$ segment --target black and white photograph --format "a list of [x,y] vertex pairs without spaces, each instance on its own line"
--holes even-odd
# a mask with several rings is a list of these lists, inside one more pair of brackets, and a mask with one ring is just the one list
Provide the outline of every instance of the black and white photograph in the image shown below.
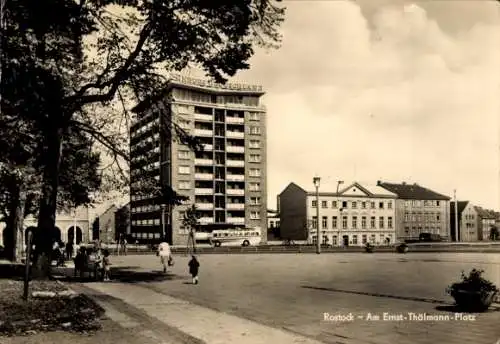
[[0,344],[500,344],[500,0],[0,0]]

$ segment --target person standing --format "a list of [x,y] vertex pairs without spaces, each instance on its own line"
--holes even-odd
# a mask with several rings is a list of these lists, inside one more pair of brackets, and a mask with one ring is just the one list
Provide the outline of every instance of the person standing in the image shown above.
[[189,272],[192,276],[192,283],[194,284],[198,284],[198,276],[200,264],[199,263],[195,256],[196,255],[192,255],[192,258],[188,264],[189,268]]
[[128,243],[126,238],[124,238],[123,241],[123,252],[126,257],[127,254],[127,245]]
[[109,250],[105,249],[103,255],[103,269],[104,267],[103,276],[103,280],[106,281],[110,281],[110,265],[111,267],[110,255]]
[[73,257],[73,242],[68,242],[66,245],[66,260],[70,262]]
[[163,272],[166,273],[167,271],[167,265],[170,265],[172,260],[170,247],[168,243],[167,242],[163,242],[159,244],[157,254],[160,258],[161,263],[163,267]]

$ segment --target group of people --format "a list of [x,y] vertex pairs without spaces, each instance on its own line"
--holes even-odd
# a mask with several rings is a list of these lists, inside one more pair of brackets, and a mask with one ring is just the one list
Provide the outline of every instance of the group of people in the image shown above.
[[101,245],[94,245],[94,247],[81,247],[76,256],[74,260],[75,266],[74,273],[76,278],[78,274],[83,278],[85,271],[93,273],[95,278],[98,278],[104,281],[111,281],[110,271],[111,261],[110,257],[110,253],[108,249],[101,249]]
[[65,266],[65,261],[70,261],[73,257],[74,251],[78,252],[79,248],[79,245],[75,245],[73,242],[69,242],[65,244],[61,241],[62,242],[55,241],[52,248],[53,252],[53,257],[55,261],[56,259],[56,265],[59,266]]

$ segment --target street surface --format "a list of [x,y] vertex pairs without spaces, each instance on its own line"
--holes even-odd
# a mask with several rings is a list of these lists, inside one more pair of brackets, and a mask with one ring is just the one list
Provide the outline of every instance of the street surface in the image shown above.
[[[177,298],[218,311],[257,322],[261,324],[299,334],[324,343],[392,343],[456,343],[495,344],[500,337],[500,304],[495,304],[492,310],[480,315],[455,314],[452,307],[453,301],[445,292],[446,286],[459,279],[461,270],[469,271],[473,268],[484,269],[486,278],[500,286],[500,254],[448,253],[415,253],[404,255],[392,253],[361,254],[314,254],[218,255],[200,255],[200,285],[190,285],[187,265],[189,257],[175,255],[175,266],[170,269],[168,278],[162,278],[161,269],[158,256],[151,255],[113,257],[114,281],[107,288],[136,281],[145,289]],[[428,316],[445,315],[450,319],[420,321],[424,314]],[[392,317],[392,321],[383,320],[383,312]]]

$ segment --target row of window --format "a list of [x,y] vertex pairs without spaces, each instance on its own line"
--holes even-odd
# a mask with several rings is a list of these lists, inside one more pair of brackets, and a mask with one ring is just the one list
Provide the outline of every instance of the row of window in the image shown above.
[[131,133],[131,137],[135,137],[140,135],[148,131],[152,128],[155,127],[159,127],[160,121],[160,119],[158,118],[154,120],[147,123]]
[[[350,223],[351,224],[350,229],[358,229],[358,216],[352,216]],[[321,229],[329,229],[327,216],[323,216],[322,220]],[[361,229],[367,229],[367,222],[368,218],[365,216],[361,216]],[[333,216],[331,223],[331,228],[334,229],[338,228],[338,220],[337,216]],[[348,229],[348,216],[342,216],[342,229]],[[385,219],[382,215],[380,218],[379,216],[378,227],[379,229],[383,229],[385,224]],[[372,216],[370,219],[370,228],[376,228],[376,217]],[[387,228],[392,229],[393,227],[393,218],[388,216],[387,221]],[[317,229],[318,222],[316,216],[312,216],[312,228]]]
[[[331,201],[331,208],[337,209],[340,204],[342,209],[347,209],[349,204],[351,209],[358,209],[358,204],[360,209],[367,209],[368,204],[372,210],[376,208],[376,202],[374,201],[369,202],[363,201],[350,201],[352,202],[344,201]],[[321,208],[328,208],[328,201],[321,201]],[[384,210],[385,202],[378,202],[378,208]],[[392,209],[392,201],[387,201],[387,209]],[[317,207],[317,201],[312,199],[312,207],[315,208]]]
[[131,223],[134,226],[145,226],[160,225],[160,219],[156,218],[158,219],[146,219],[136,220],[132,220]]
[[157,239],[161,237],[161,234],[159,233],[131,233],[131,235],[133,238],[142,239]]
[[198,92],[190,90],[182,89],[173,89],[173,95],[174,99],[179,100],[185,100],[200,103],[223,104],[239,104],[247,106],[255,107],[259,105],[259,98],[254,96],[241,96],[233,95],[219,96],[213,95],[206,93]]
[[475,215],[473,214],[465,214],[464,217],[466,220],[473,220],[475,219]]
[[413,221],[413,222],[426,221],[440,221],[441,219],[441,213],[437,212],[439,213],[418,213],[414,214],[406,213],[404,215],[404,221],[408,222]]
[[441,204],[442,203],[438,200],[405,200],[404,205],[405,203],[405,207],[421,207],[422,205],[425,207],[439,207]]
[[422,233],[440,234],[441,230],[441,226],[429,226],[423,227],[419,226],[417,227],[413,227],[405,226],[405,233],[413,237],[416,237]]
[[[361,244],[365,244],[369,241],[372,244],[384,244],[382,243],[388,244],[392,242],[392,234],[384,235],[386,234],[379,234],[377,241],[377,235],[373,234],[369,236],[366,234],[361,234]],[[327,235],[322,235],[322,244],[325,245],[330,244],[334,245],[338,245],[338,240],[337,236],[332,236],[332,243]],[[355,234],[348,238],[348,243],[351,245],[358,245],[358,235]],[[311,237],[313,244],[317,244],[317,237],[318,236],[314,235]]]
[[[178,185],[178,189],[181,190],[188,190],[192,189],[192,182],[188,181],[179,181]],[[249,185],[249,191],[259,191],[261,190],[260,185],[260,183],[248,183]],[[239,189],[237,188],[232,188],[235,189]]]

